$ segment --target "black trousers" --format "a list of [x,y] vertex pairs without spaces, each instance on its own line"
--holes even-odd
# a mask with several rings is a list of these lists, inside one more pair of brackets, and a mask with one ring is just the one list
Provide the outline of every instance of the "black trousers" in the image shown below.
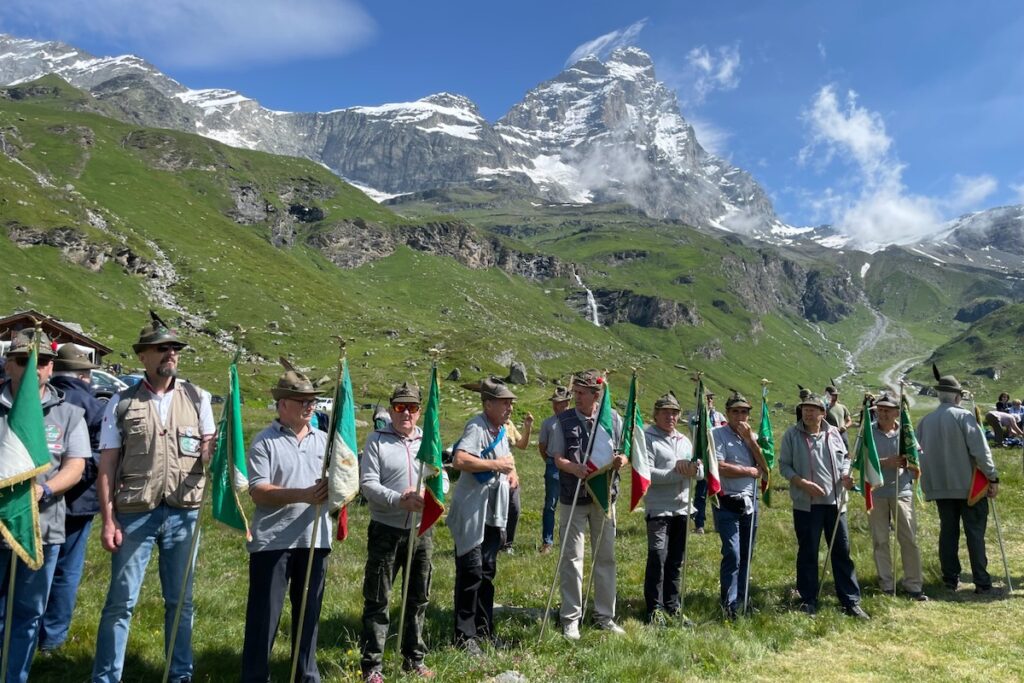
[[[249,587],[242,661],[242,683],[268,683],[270,679],[270,657],[283,608],[286,588],[290,597],[292,613],[292,652],[294,657],[295,639],[309,554],[309,548],[264,551],[250,554],[249,569]],[[329,549],[315,549],[309,591],[301,637],[295,683],[319,683],[320,679],[316,661],[316,644]]]
[[644,594],[647,616],[650,617],[658,608],[672,614],[678,613],[680,598],[680,570],[685,551],[687,515],[677,516],[651,517],[646,520],[647,529],[648,549],[644,586]]
[[[409,531],[371,520],[368,531],[367,554],[363,584],[364,608],[362,618],[363,629],[360,637],[361,667],[364,673],[382,669],[383,655],[390,622],[388,605],[392,587],[400,569],[404,572],[408,551]],[[406,605],[406,618],[401,639],[401,651],[406,661],[413,664],[422,663],[426,653],[426,646],[422,635],[430,589],[432,568],[432,530],[428,530],[424,535],[415,540],[409,576],[409,593]]]
[[[794,526],[798,544],[796,568],[797,587],[803,603],[816,607],[818,590],[818,556],[821,539],[824,533],[826,544],[830,539],[837,520],[838,506],[833,505],[812,505],[810,511],[793,510]],[[839,517],[839,523],[831,553],[831,563],[836,594],[843,607],[849,607],[860,603],[861,594],[850,552],[849,536],[846,515],[845,511]]]
[[497,555],[503,543],[503,530],[493,526],[485,526],[485,534],[483,542],[466,553],[456,557],[456,570],[454,594],[455,621],[454,626],[454,640],[456,644],[475,639],[494,637],[493,616],[494,592],[494,580],[496,572]]
[[520,485],[515,488],[510,490],[509,503],[505,532],[505,545],[509,547],[513,545],[521,510],[521,506]]
[[946,585],[954,587],[958,584],[961,570],[959,555],[960,527],[962,522],[975,587],[987,588],[992,586],[992,581],[987,569],[987,556],[985,544],[985,537],[989,504],[987,498],[983,498],[973,506],[968,505],[966,500],[942,499],[935,501],[940,520],[940,527],[938,549],[943,580]]

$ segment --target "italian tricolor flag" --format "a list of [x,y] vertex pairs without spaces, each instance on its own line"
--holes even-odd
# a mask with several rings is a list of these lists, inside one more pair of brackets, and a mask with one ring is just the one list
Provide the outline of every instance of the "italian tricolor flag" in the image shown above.
[[32,482],[36,476],[49,470],[51,466],[37,376],[38,350],[34,348],[30,352],[28,362],[5,423],[0,423],[0,533],[17,556],[33,571],[42,568],[43,554],[37,501]]
[[870,511],[873,507],[873,500],[872,493],[873,489],[883,486],[884,482],[876,446],[873,436],[873,428],[869,416],[867,400],[866,398],[861,413],[861,423],[858,449],[855,460],[854,465],[860,472],[860,483],[865,499],[866,509]]
[[331,459],[328,465],[329,496],[328,501],[330,510],[340,510],[336,538],[341,541],[347,539],[348,529],[347,504],[355,498],[359,490],[359,467],[357,454],[358,450],[355,419],[355,408],[351,380],[346,358],[342,360],[342,380],[335,393],[330,430],[332,437]]
[[626,418],[622,436],[622,449],[625,456],[629,459],[631,466],[631,492],[630,511],[635,510],[651,484],[651,476],[644,433],[644,427],[639,406],[637,400],[637,387],[636,374],[634,373],[631,382],[630,391],[626,411]]
[[694,437],[694,444],[696,456],[703,462],[708,496],[716,496],[721,490],[721,486],[718,467],[718,462],[711,432],[712,428],[704,387],[702,379],[698,376],[697,398],[698,410],[698,418],[697,427]]
[[607,516],[611,516],[611,491],[613,476],[611,465],[614,458],[614,428],[612,415],[610,389],[606,380],[598,379],[599,383],[604,384],[596,422],[588,443],[588,457],[586,464],[590,473],[586,481],[587,488],[594,499],[602,508]]
[[445,513],[445,496],[443,486],[443,464],[442,459],[443,447],[440,433],[439,416],[439,390],[436,364],[432,369],[430,386],[422,431],[422,440],[416,457],[423,469],[424,491],[424,508],[418,535],[425,533]]

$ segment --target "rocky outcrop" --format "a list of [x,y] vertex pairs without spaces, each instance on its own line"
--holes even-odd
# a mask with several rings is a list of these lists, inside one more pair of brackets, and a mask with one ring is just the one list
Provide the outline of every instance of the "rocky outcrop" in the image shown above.
[[90,241],[78,230],[68,227],[61,227],[48,230],[42,230],[10,222],[6,227],[8,236],[18,247],[51,246],[60,250],[64,258],[70,262],[97,272],[109,261],[115,262],[127,273],[152,278],[162,278],[165,274],[154,262],[141,257],[125,246],[95,243]]
[[322,252],[330,261],[343,268],[353,268],[390,255],[399,245],[440,256],[447,256],[470,268],[477,269],[496,267],[511,274],[534,280],[541,280],[572,275],[572,267],[551,255],[526,253],[508,247],[496,238],[480,235],[469,225],[459,222],[435,222],[422,225],[385,227],[355,219],[351,221],[342,221],[315,233],[308,240],[309,244]]
[[1006,300],[995,298],[988,298],[974,301],[970,304],[959,309],[954,318],[957,322],[973,323],[992,312],[997,310],[1007,305]]
[[[592,292],[597,303],[600,319],[603,325],[626,322],[645,327],[669,329],[681,324],[691,326],[699,325],[702,321],[695,306],[660,297],[645,295],[625,290],[597,289]],[[567,303],[585,316],[590,316],[585,292],[574,292],[566,299]]]

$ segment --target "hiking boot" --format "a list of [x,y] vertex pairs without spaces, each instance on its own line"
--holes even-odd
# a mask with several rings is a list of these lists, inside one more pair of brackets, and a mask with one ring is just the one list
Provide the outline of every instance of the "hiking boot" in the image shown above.
[[978,595],[992,595],[994,591],[992,584],[987,586],[975,586],[974,593]]
[[607,631],[616,635],[623,635],[626,633],[624,629],[613,621],[611,620],[601,623],[596,623],[595,627],[599,630]]
[[925,602],[929,601],[929,597],[921,591],[916,592],[911,592],[908,594],[911,599],[915,601],[921,602]]
[[371,671],[363,673],[363,679],[364,683],[384,683],[385,679],[383,675],[382,671],[376,669]]
[[539,554],[544,555],[551,553],[553,546],[551,543],[543,543],[539,550]]
[[860,620],[870,620],[869,616],[858,603],[854,603],[843,608],[843,614],[856,618]]
[[477,658],[483,658],[485,655],[478,642],[474,639],[468,639],[457,645],[463,649],[469,657]]
[[578,622],[573,621],[563,625],[563,635],[567,640],[574,641],[579,641],[581,637]]
[[428,679],[434,678],[436,676],[435,672],[426,666],[422,661],[414,663],[407,660],[403,662],[403,670],[407,672],[412,673],[421,678]]
[[704,527],[696,527],[693,532],[696,535],[704,535],[705,531]]
[[808,603],[800,603],[798,610],[810,616],[816,615],[817,610],[815,605]]

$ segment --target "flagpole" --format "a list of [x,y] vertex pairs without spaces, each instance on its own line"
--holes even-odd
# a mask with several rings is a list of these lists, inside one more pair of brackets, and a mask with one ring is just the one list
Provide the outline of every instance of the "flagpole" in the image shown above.
[[9,666],[10,642],[11,636],[13,611],[14,607],[15,577],[17,566],[17,556],[12,547],[10,551],[11,557],[9,571],[9,576],[5,615],[5,626],[2,650],[2,672],[0,672],[0,680],[7,681],[7,673]]
[[[823,583],[828,574],[829,562],[832,552],[835,539],[836,538],[841,519],[842,508],[846,503],[847,492],[845,486],[841,486],[841,477],[836,471],[836,475],[833,481],[833,492],[835,493],[837,508],[836,519],[828,545],[821,572],[819,578],[816,596],[816,600],[820,595]],[[854,453],[858,451],[861,438],[861,429],[855,441]],[[862,403],[861,420],[863,426],[864,411]]]
[[[577,501],[583,480],[577,477],[577,483],[567,519],[566,527],[561,535],[559,552],[556,567],[542,621],[539,639],[542,641],[548,621],[554,594],[559,578],[565,551],[565,535],[571,525],[574,512],[577,506]],[[589,435],[587,449],[583,464],[588,463],[591,457],[598,423],[596,417]],[[602,391],[601,402],[605,400],[608,391]],[[600,415],[600,403],[597,410]]]
[[990,501],[992,508],[997,533],[997,537],[1003,562],[1008,594],[1012,593],[1013,589],[1005,551],[998,514],[996,506],[996,499],[991,497]]
[[[688,541],[692,502],[695,485],[695,477],[690,477],[688,482],[685,509],[687,517],[683,535],[683,556],[681,565],[680,584],[680,602],[679,613],[682,626],[686,626],[688,621],[685,612],[686,577],[688,561],[689,545]],[[703,395],[697,395],[697,411],[699,420],[700,411],[706,404],[702,405],[706,400]],[[695,378],[691,377],[692,380],[699,383],[703,374],[702,370],[698,371]],[[709,476],[706,471],[705,477]]]
[[[294,634],[291,668],[289,681],[294,681],[297,670],[305,615],[307,607],[311,577],[321,519],[322,502],[317,502],[314,507],[314,516],[308,556],[297,624],[293,623],[292,627]],[[326,478],[334,443],[334,429],[330,429],[327,440],[319,482]],[[346,341],[338,336],[339,348],[339,356],[336,382],[335,387],[341,385],[346,357]],[[329,427],[335,427],[339,418],[339,406],[334,405]]]
[[[399,617],[399,626],[396,645],[400,652],[402,640],[404,636],[404,629],[411,567],[416,539],[417,523],[416,524],[417,512],[411,512],[411,518],[412,524],[409,530],[407,545],[407,554],[403,578],[403,587]],[[416,487],[417,494],[419,494],[423,481],[424,463],[420,462]],[[432,367],[436,369],[436,364]]]
[[[167,649],[165,653],[165,665],[161,683],[167,683],[169,675],[176,638],[188,584],[194,573],[197,556],[200,533],[202,509],[204,508],[211,485],[209,474],[208,464],[204,463],[203,470],[203,476],[207,481],[202,494],[197,516],[191,539],[188,564],[180,588]],[[223,421],[228,408],[227,400],[222,407],[220,418],[216,424],[220,425]],[[236,365],[241,355],[240,348],[236,353],[231,365]],[[213,438],[214,449],[217,441]],[[229,371],[229,387],[230,385],[230,369]]]

